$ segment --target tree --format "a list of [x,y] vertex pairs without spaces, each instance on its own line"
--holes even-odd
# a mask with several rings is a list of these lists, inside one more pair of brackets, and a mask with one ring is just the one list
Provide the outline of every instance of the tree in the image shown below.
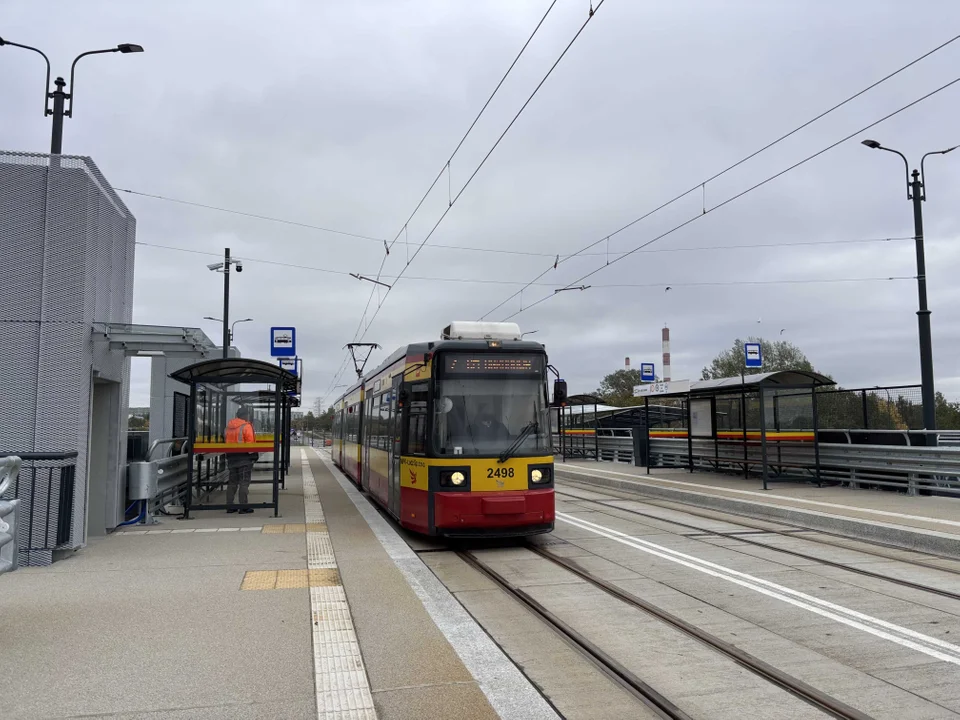
[[333,425],[334,410],[331,406],[317,418],[317,429],[321,431],[327,432],[331,430]]
[[[701,374],[702,380],[736,377],[742,374],[754,374],[787,370],[796,370],[815,371],[810,361],[800,349],[788,341],[769,341],[751,337],[746,341],[737,338],[731,347],[717,355],[709,366],[704,367]],[[744,346],[745,342],[756,342],[762,344],[763,368],[744,368]]]
[[639,370],[631,369],[621,369],[606,376],[603,380],[599,389],[595,392],[606,404],[618,407],[625,407],[640,404],[642,400],[633,396],[633,388],[641,383],[641,374]]

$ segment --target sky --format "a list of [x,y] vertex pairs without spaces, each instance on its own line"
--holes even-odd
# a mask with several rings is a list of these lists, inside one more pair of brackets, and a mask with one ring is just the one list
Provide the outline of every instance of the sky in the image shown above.
[[[671,327],[673,379],[698,378],[702,367],[740,336],[790,340],[845,387],[919,383],[913,217],[901,158],[859,144],[866,137],[902,151],[914,166],[922,154],[959,144],[960,82],[863,132],[857,131],[960,77],[960,39],[718,178],[701,183],[960,33],[960,2],[679,0],[669,3],[604,0],[572,46],[481,167],[471,176],[588,17],[590,0],[559,0],[456,154],[454,150],[552,0],[358,0],[336,3],[286,1],[7,1],[0,9],[0,37],[43,49],[60,75],[78,53],[128,42],[143,44],[145,53],[94,55],[77,64],[74,116],[65,121],[63,153],[91,156],[114,187],[283,220],[276,222],[123,193],[138,222],[134,322],[201,328],[216,342],[221,327],[202,318],[222,315],[222,277],[206,269],[226,247],[244,260],[244,272],[231,278],[231,318],[254,318],[236,328],[235,343],[246,357],[269,358],[269,327],[295,325],[304,369],[304,406],[330,400],[355,378],[343,346],[354,339],[378,343],[370,368],[404,344],[434,339],[453,320],[512,320],[543,344],[573,393],[592,391],[625,361],[660,363],[660,329]],[[924,212],[927,271],[937,389],[960,400],[960,160],[959,153],[927,158]],[[50,127],[40,108],[43,60],[31,52],[0,46],[0,147],[11,150],[48,150]],[[130,405],[148,405],[149,360],[133,365]],[[716,206],[852,134],[852,138],[721,207]],[[617,234],[618,229],[692,188],[679,200]],[[684,223],[688,224],[622,260],[616,258]],[[391,290],[352,277],[379,275]],[[491,311],[541,273],[538,283]],[[584,255],[553,263],[595,242]],[[427,188],[440,179],[411,218]]]

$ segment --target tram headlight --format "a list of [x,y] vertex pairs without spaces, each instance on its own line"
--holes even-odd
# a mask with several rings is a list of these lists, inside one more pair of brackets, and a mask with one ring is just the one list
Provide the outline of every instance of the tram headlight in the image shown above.
[[549,468],[533,468],[530,473],[530,480],[531,484],[541,485],[549,483],[551,480],[551,473]]
[[469,472],[466,468],[462,470],[444,470],[439,473],[439,484],[441,487],[461,489],[468,489],[470,481]]

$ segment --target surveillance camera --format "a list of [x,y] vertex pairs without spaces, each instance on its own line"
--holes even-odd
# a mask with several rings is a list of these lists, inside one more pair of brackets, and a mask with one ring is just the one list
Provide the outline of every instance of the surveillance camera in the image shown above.
[[212,271],[217,270],[218,270],[222,267],[222,263],[213,263],[207,265],[208,269]]
[[237,262],[235,267],[237,272],[242,272],[243,270],[243,268],[242,263],[238,262]]

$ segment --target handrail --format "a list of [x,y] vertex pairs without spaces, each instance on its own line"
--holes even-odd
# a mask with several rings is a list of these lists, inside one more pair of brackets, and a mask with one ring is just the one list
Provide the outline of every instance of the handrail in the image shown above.
[[172,447],[174,443],[179,442],[183,443],[179,454],[185,454],[187,451],[187,444],[189,439],[186,437],[181,437],[179,438],[170,438],[154,440],[150,445],[146,454],[146,460],[149,461],[161,458],[154,458],[154,451],[159,447],[165,445],[169,445]]
[[0,497],[4,494],[12,483],[17,479],[22,465],[22,461],[20,457],[12,455],[0,458]]
[[12,457],[14,456],[18,457],[23,461],[55,461],[75,459],[79,456],[77,450],[72,452],[50,453],[24,452],[0,452],[0,458]]

